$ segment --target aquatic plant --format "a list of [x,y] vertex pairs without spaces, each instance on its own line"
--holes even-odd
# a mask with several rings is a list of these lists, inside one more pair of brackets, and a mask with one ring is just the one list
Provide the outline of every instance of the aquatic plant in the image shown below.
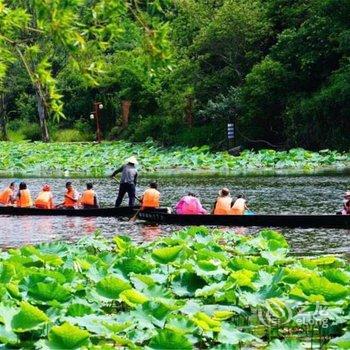
[[237,173],[269,170],[274,171],[289,169],[294,171],[305,172],[332,167],[332,169],[350,167],[350,153],[339,153],[335,151],[325,150],[318,152],[312,152],[301,149],[294,149],[287,151],[261,150],[257,152],[245,151],[239,156],[235,157],[225,152],[210,152],[209,147],[177,148],[164,149],[149,141],[144,143],[134,144],[124,141],[117,142],[97,144],[87,143],[53,143],[49,144],[38,142],[31,143],[23,142],[16,143],[8,142],[0,142],[0,173],[5,175],[18,174],[28,175],[71,176],[75,175],[86,176],[105,176],[109,174],[124,162],[126,158],[133,154],[137,156],[140,162],[140,167],[144,172],[165,171],[193,171],[228,172]]
[[349,263],[339,257],[329,256],[313,258],[288,256],[289,246],[281,234],[270,230],[264,230],[254,236],[243,236],[199,227],[187,229],[148,244],[136,245],[126,236],[117,236],[111,241],[99,236],[87,236],[74,244],[59,242],[24,247],[0,252],[0,342],[11,348],[42,349],[216,349],[300,349],[318,347],[337,349],[349,348],[349,333],[345,330],[349,322]]

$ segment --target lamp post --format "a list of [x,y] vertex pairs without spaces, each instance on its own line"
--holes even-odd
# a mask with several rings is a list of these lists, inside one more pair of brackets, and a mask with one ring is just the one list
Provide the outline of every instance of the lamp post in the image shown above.
[[90,117],[91,120],[96,120],[96,134],[97,142],[100,143],[102,139],[100,124],[100,112],[103,108],[104,107],[102,103],[100,102],[94,102],[93,105],[94,110],[91,112]]

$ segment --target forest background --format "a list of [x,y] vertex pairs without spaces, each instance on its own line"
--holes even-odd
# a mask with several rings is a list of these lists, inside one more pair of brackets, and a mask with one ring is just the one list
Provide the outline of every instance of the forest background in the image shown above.
[[326,148],[349,151],[350,116],[350,0],[141,0],[0,0],[0,132],[2,140],[89,141],[94,139],[95,123],[89,118],[94,100],[102,103],[101,118],[103,137],[109,140],[126,139],[133,141],[143,141],[150,137],[165,146],[176,145],[194,146],[208,144],[214,149],[226,148],[226,129],[229,122],[235,122],[236,143],[251,148],[272,148],[281,149],[300,147],[315,150]]

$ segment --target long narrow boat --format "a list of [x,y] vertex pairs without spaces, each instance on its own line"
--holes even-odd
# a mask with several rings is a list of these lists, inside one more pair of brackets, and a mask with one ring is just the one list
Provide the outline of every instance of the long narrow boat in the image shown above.
[[304,228],[327,228],[350,229],[350,215],[244,215],[240,216],[230,215],[183,215],[154,212],[139,212],[138,218],[153,223],[179,225],[202,225],[225,226],[241,226],[245,227],[252,226],[275,227]]
[[[138,211],[140,207],[125,207],[127,206],[117,208],[113,207],[106,208],[86,209],[49,209],[27,208],[20,208],[8,206],[0,206],[0,215],[5,215],[36,216],[64,216],[87,217],[130,217],[134,215]],[[156,212],[167,212],[167,208],[160,208],[152,211]]]

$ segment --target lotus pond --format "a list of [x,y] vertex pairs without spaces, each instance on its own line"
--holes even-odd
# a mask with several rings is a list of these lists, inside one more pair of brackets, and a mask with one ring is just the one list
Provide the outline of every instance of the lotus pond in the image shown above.
[[350,166],[350,153],[341,153],[329,150],[323,150],[319,152],[312,152],[301,149],[293,149],[289,151],[277,152],[273,150],[262,150],[257,152],[245,151],[239,156],[234,157],[225,152],[211,153],[208,146],[188,148],[181,147],[166,149],[160,147],[151,141],[143,143],[133,144],[123,141],[98,144],[88,143],[53,143],[49,144],[38,142],[31,143],[25,142],[0,142],[0,174],[43,176],[84,176],[101,177],[109,174],[118,167],[132,154],[137,156],[140,162],[141,171],[148,172],[160,171],[167,172],[179,171],[188,172],[198,171],[216,173],[243,173],[267,171],[277,171],[287,170],[298,173],[318,171],[329,168],[341,170]]
[[116,236],[113,240],[97,236],[86,236],[75,244],[56,242],[11,249],[0,253],[0,341],[8,348],[43,349],[214,349],[218,350],[249,349],[345,349],[350,347],[350,333],[348,329],[350,317],[349,297],[350,267],[348,262],[338,257],[297,258],[288,256],[289,246],[284,237],[275,231],[264,230],[251,237],[202,228],[192,228],[175,233],[170,237],[158,239],[151,243],[134,244],[128,236]]

